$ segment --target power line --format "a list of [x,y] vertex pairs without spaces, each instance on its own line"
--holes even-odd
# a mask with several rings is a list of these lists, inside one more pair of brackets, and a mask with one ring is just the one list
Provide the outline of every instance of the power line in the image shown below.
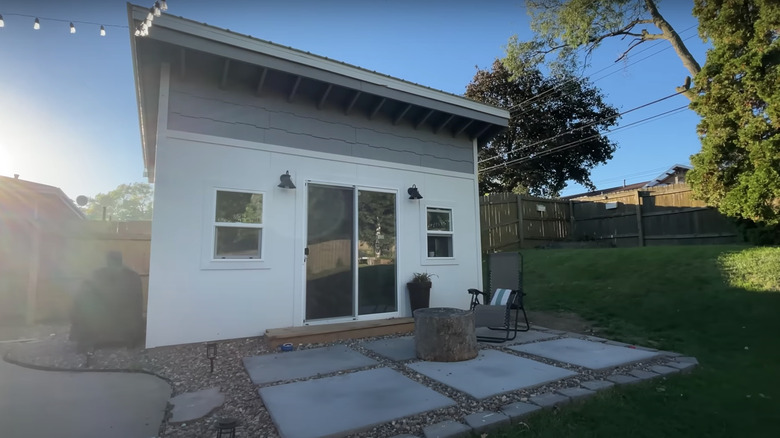
[[[542,151],[537,154],[519,158],[505,164],[508,165],[518,162],[530,161],[532,159],[548,155],[578,146],[589,140],[599,137],[601,134],[594,134],[594,135],[565,144],[548,150]],[[635,127],[670,116],[683,110],[687,109],[687,105],[685,105],[680,107],[651,116],[620,127],[608,132],[610,133],[632,128]],[[498,165],[492,168],[501,167],[502,166]]]
[[[602,134],[595,134],[588,137],[576,140],[572,142],[539,152],[539,153],[522,157],[503,163],[486,168],[481,170],[481,172],[487,172],[501,167],[505,168],[514,164],[525,162],[557,152],[575,147],[592,139],[600,137]],[[648,117],[631,123],[617,128],[613,130],[608,130],[607,133],[612,133],[633,127],[668,116],[686,109],[688,105],[683,106]]]
[[[685,91],[680,91],[630,109],[611,117],[604,118],[570,130],[545,139],[534,142],[530,144],[521,146],[521,147],[508,152],[507,154],[515,153],[533,146],[547,142],[565,135],[571,134],[579,130],[587,128],[603,122],[618,118],[624,115],[671,98],[684,92]],[[497,159],[502,157],[500,154],[495,156],[478,161],[479,164]]]
[[[545,95],[554,91],[571,82],[593,76],[604,71],[614,67],[617,62],[616,61],[611,64],[592,73],[587,77],[583,75],[577,77],[573,77],[544,92],[530,98],[518,104],[514,105],[508,109],[511,113],[516,107],[521,106],[539,99]],[[662,49],[645,57],[625,65],[623,68],[629,67],[645,60],[662,52],[671,48],[671,44]],[[662,40],[658,40],[658,41],[636,52],[635,55],[642,53],[664,43]],[[597,81],[616,73],[621,70],[617,70],[597,79],[592,79],[593,83]],[[679,32],[682,34],[696,27],[698,25],[693,25]],[[686,38],[685,41],[697,35],[694,34]],[[517,116],[524,114],[524,112]]]

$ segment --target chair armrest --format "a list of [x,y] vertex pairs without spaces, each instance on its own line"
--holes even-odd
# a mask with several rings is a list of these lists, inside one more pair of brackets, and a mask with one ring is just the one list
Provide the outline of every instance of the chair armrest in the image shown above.
[[473,288],[469,288],[471,289],[468,289],[468,293],[473,295],[477,295],[480,294],[485,295],[485,293],[479,290]]

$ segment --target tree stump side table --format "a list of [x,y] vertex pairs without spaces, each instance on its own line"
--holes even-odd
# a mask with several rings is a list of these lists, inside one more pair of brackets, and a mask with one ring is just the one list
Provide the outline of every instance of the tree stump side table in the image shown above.
[[415,327],[415,344],[417,358],[428,361],[447,362],[463,361],[475,358],[478,353],[477,339],[476,338],[473,312],[454,308],[425,308],[414,311]]

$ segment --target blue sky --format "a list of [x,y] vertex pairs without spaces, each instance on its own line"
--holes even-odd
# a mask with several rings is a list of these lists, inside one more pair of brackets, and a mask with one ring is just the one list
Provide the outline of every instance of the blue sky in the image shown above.
[[[144,180],[125,1],[113,0],[3,0],[0,7],[5,23],[0,34],[0,175],[21,174],[20,178],[61,187],[71,197],[107,192],[122,183]],[[170,0],[169,13],[301,49],[456,94],[462,94],[477,69],[489,67],[494,59],[503,56],[503,48],[511,34],[527,40],[532,37],[523,0],[338,0],[234,1]],[[690,109],[610,135],[619,145],[612,161],[593,170],[592,178],[599,189],[651,179],[676,163],[688,164],[690,155],[700,150],[695,130],[699,118]],[[620,63],[613,63],[625,46],[625,42],[611,42],[598,49],[584,75],[592,77],[609,102],[623,111],[672,93],[688,73],[665,41]],[[706,47],[696,34],[696,19],[691,16],[692,0],[667,0],[658,7],[684,39],[699,63],[704,64]],[[620,122],[624,125],[687,104],[686,98],[679,96],[627,115]],[[68,34],[70,20],[105,24],[107,36],[98,36],[99,25],[76,24],[76,34]],[[13,14],[40,17],[41,30],[33,30],[33,18]],[[582,186],[570,185],[563,194],[582,192]],[[149,7],[154,1],[145,0],[134,2]]]

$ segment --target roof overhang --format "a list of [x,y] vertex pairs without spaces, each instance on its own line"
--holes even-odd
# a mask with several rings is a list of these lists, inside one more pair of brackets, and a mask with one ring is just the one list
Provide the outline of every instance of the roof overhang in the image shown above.
[[416,129],[431,129],[435,132],[450,132],[453,136],[464,135],[483,144],[508,127],[509,111],[496,107],[316,55],[167,14],[155,18],[147,36],[139,37],[132,35],[137,24],[146,19],[149,9],[128,4],[128,17],[144,162],[150,182],[154,182],[154,161],[156,141],[161,63],[169,63],[182,75],[191,63],[186,59],[205,60],[221,66],[221,86],[225,85],[233,71],[242,71],[241,78],[246,80],[247,72],[255,71],[258,95],[267,76],[273,76],[278,83],[291,83],[291,97],[299,90],[308,90],[319,109],[329,100],[344,107],[345,113],[363,111],[370,119],[380,113],[392,119],[393,123],[412,123]]

